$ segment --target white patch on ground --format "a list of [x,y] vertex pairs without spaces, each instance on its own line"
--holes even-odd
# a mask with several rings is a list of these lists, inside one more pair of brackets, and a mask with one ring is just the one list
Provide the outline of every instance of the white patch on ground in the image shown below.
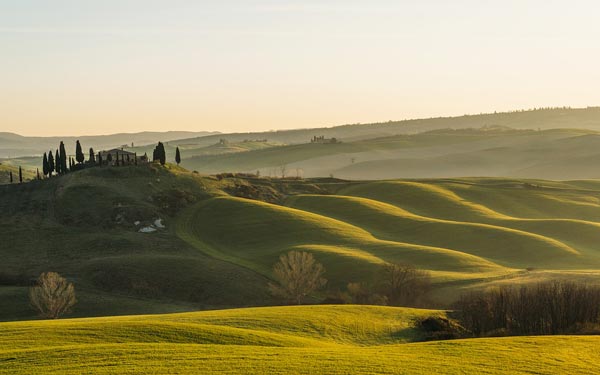
[[139,226],[140,225],[140,221],[135,221],[134,224],[135,226]]
[[138,232],[143,233],[149,233],[156,232],[157,230],[157,229],[151,226],[147,226],[149,227],[144,227],[139,230]]
[[162,223],[162,219],[159,218],[154,221],[154,227],[159,228],[165,228],[165,227]]

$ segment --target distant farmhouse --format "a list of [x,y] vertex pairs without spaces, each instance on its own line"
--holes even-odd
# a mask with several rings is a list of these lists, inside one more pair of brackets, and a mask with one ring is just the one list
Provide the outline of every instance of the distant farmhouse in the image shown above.
[[334,144],[341,143],[341,141],[338,141],[335,137],[333,138],[326,138],[323,136],[313,136],[312,140],[311,138],[311,143],[328,144]]
[[106,151],[102,151],[98,153],[98,160],[102,162],[103,165],[131,165],[141,163],[148,163],[149,161],[147,155],[139,156],[135,153],[127,151],[122,148],[116,148]]

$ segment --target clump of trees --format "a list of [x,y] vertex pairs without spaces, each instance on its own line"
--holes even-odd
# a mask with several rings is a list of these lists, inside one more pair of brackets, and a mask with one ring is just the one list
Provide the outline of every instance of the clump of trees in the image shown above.
[[463,295],[455,304],[456,314],[462,325],[474,335],[480,336],[491,335],[527,335],[534,334],[538,335],[576,333],[581,331],[585,326],[600,324],[600,287],[566,281],[551,281],[532,285],[514,286],[505,286],[482,292],[476,292]]
[[399,263],[391,263],[384,266],[378,277],[372,284],[352,282],[348,284],[345,292],[338,295],[340,302],[358,304],[387,305],[396,306],[407,306],[420,307],[426,305],[431,286],[431,277],[429,272],[416,268],[413,264]]
[[292,303],[299,304],[303,303],[307,296],[325,286],[327,281],[323,276],[325,272],[325,268],[319,263],[315,259],[312,254],[305,252],[292,251],[279,257],[279,262],[274,265],[273,272],[276,283],[269,283],[269,289],[273,295],[283,298]]
[[[111,163],[114,159],[109,153],[104,161],[101,153],[96,154],[93,148],[89,148],[89,156],[86,162],[82,146],[78,139],[75,145],[75,153],[74,157],[67,154],[64,142],[60,141],[59,148],[54,152],[51,150],[43,155],[43,163],[42,168],[43,176],[49,178],[56,174],[61,175],[88,167],[97,165],[101,166],[106,162]],[[116,156],[115,165],[127,165],[132,163],[130,154],[120,156],[117,152]],[[155,151],[155,155],[159,155],[157,160],[164,164],[164,146],[159,141],[159,145]],[[137,166],[137,153],[134,157],[133,161]],[[158,154],[156,150],[160,150]]]
[[64,278],[57,273],[53,272],[48,272],[40,274],[36,285],[30,288],[29,295],[31,305],[38,311],[41,317],[49,319],[56,319],[66,313],[70,312],[72,308],[76,303],[75,289],[72,283],[70,283]]
[[159,161],[162,166],[166,163],[166,153],[164,145],[162,142],[158,142],[158,143],[154,150],[153,151],[153,161]]

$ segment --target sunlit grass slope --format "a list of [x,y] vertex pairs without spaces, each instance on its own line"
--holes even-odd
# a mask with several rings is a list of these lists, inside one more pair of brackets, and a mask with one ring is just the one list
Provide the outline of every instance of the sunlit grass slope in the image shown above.
[[[267,275],[279,256],[284,252],[296,249],[306,250],[316,253],[319,260],[325,264],[329,278],[335,283],[343,285],[350,281],[369,281],[382,264],[389,262],[409,262],[425,269],[441,272],[454,272],[479,274],[487,272],[502,272],[507,270],[499,265],[482,257],[453,249],[404,242],[392,239],[379,239],[363,228],[329,217],[291,208],[241,198],[221,197],[203,202],[188,210],[178,221],[178,235],[213,256],[249,267]],[[557,246],[555,251],[568,253],[570,248]]]
[[[7,164],[6,162],[0,162],[0,184],[6,184],[10,183],[10,174],[12,171],[13,179],[13,183],[19,183],[19,167],[11,164]],[[32,170],[25,168],[22,171],[24,181],[33,180],[36,176],[35,170]]]
[[470,178],[468,179],[447,179],[412,181],[383,181],[352,185],[341,189],[338,194],[362,197],[383,202],[412,213],[429,218],[470,223],[481,223],[513,229],[553,239],[575,250],[581,256],[564,259],[557,258],[554,267],[580,267],[585,264],[597,266],[600,253],[597,245],[600,240],[600,205],[598,201],[600,194],[600,187],[597,183],[590,181],[559,182],[540,180],[526,180]]
[[[371,281],[385,263],[406,262],[431,271],[437,284],[463,280],[492,280],[501,277],[520,278],[525,269],[578,271],[599,269],[600,265],[600,222],[593,220],[599,208],[595,206],[600,190],[592,181],[566,182],[488,178],[459,179],[374,181],[370,182],[324,182],[322,186],[335,194],[290,194],[284,199],[283,206],[254,200],[224,196],[206,200],[186,210],[179,218],[177,227],[179,236],[206,254],[253,269],[268,277],[278,256],[290,250],[310,250],[325,266],[333,288],[354,281]],[[446,296],[460,292],[456,289]]]
[[369,199],[352,197],[324,195],[299,195],[289,199],[288,204],[300,209],[318,213],[357,225],[384,239],[425,245],[458,249],[467,253],[486,258],[507,266],[520,267],[529,264],[537,264],[541,267],[555,266],[580,255],[576,250],[552,238],[495,225],[436,219],[412,214],[395,206]]
[[476,339],[435,342],[408,342],[421,340],[422,332],[415,327],[416,319],[428,316],[444,316],[441,311],[365,306],[307,306],[245,309],[164,315],[155,315],[28,322],[0,323],[0,373],[15,374],[50,373],[73,374],[89,373],[102,374],[124,373],[139,374],[155,373],[308,374],[322,373],[335,374],[367,374],[496,373],[582,374],[594,372],[600,345],[600,337],[531,337]]

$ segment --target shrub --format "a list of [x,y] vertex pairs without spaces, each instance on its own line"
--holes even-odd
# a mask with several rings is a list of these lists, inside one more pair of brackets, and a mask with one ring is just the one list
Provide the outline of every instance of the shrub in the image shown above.
[[442,317],[433,316],[431,317],[427,317],[422,319],[417,322],[416,327],[424,333],[423,340],[426,341],[440,340],[457,339],[465,336],[465,329],[455,321]]
[[55,319],[64,314],[69,312],[76,302],[75,291],[73,284],[68,282],[65,278],[61,277],[58,273],[51,272],[42,273],[38,279],[36,286],[30,288],[29,294],[31,305],[39,312],[41,317]]

